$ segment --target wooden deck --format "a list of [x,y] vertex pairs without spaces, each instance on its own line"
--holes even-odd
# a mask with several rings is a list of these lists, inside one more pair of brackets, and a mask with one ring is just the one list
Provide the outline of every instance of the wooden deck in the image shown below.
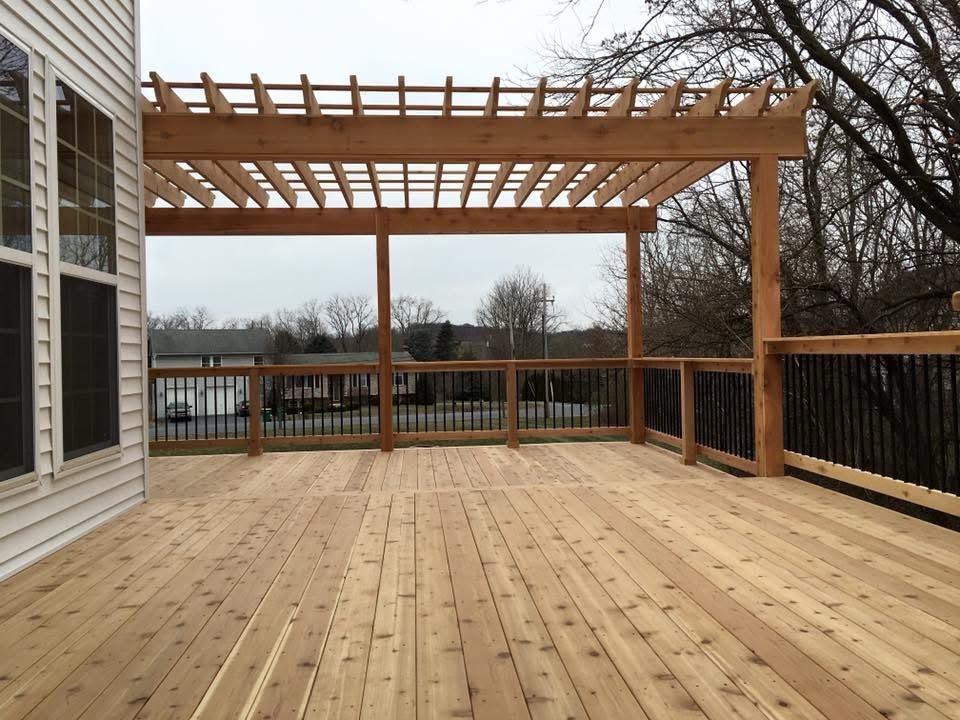
[[685,467],[665,451],[620,442],[493,447],[269,454],[260,458],[227,455],[152,459],[152,499],[0,585],[0,718],[19,718],[429,718],[797,718],[960,718],[960,535],[796,480],[736,479],[702,467]]

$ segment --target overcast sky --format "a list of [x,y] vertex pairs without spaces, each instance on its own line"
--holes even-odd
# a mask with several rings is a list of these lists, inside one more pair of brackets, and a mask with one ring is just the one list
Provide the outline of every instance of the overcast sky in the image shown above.
[[[298,82],[300,73],[308,73],[314,82],[345,82],[355,73],[361,83],[391,83],[402,73],[409,83],[442,84],[448,74],[458,83],[486,84],[497,74],[506,82],[543,68],[543,46],[558,40],[577,42],[588,19],[562,7],[561,0],[352,0],[337,2],[282,0],[148,0],[142,3],[142,63],[144,75],[153,69],[167,80],[197,80],[203,70],[219,81],[247,81],[254,71],[266,82]],[[185,238],[158,237],[147,239],[148,308],[162,314],[183,306],[206,305],[218,319],[254,316],[336,293],[375,294],[374,239],[361,237],[219,237]],[[392,287],[394,295],[405,293],[430,297],[456,322],[473,322],[477,302],[498,276],[519,265],[531,266],[553,286],[558,303],[572,326],[589,324],[590,299],[598,290],[598,254],[615,236],[558,236],[398,237],[392,240]],[[628,0],[611,1],[593,29],[594,37],[635,25],[639,4]]]

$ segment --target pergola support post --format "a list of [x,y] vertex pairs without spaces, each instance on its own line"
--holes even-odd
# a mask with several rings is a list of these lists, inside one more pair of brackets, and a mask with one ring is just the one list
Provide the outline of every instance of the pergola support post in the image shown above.
[[392,451],[394,447],[392,401],[393,373],[392,360],[391,306],[390,281],[389,232],[386,215],[380,211],[376,213],[376,256],[378,331],[378,387],[380,447],[383,452]]
[[750,165],[751,219],[752,334],[753,358],[755,446],[758,477],[776,477],[784,474],[783,392],[781,357],[766,353],[764,340],[779,337],[781,333],[778,157],[764,155],[752,160]]
[[[641,277],[641,229],[638,208],[627,208],[627,228],[625,242],[627,289],[626,325],[627,329],[627,354],[630,359],[643,357]],[[644,443],[646,438],[644,403],[644,369],[638,365],[630,364],[629,373],[629,422],[631,443]]]

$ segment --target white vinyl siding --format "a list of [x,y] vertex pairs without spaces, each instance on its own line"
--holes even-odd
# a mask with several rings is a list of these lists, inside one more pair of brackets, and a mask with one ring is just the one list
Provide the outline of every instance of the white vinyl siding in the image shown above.
[[[0,487],[0,579],[66,543],[145,498],[144,378],[145,350],[142,280],[142,195],[139,156],[136,0],[7,0],[0,15],[0,31],[31,48],[31,175],[33,212],[35,404],[36,479],[6,492]],[[59,291],[55,112],[52,103],[55,78],[60,77],[113,119],[116,184],[116,264],[119,389],[119,448],[64,464],[57,427],[60,421]]]

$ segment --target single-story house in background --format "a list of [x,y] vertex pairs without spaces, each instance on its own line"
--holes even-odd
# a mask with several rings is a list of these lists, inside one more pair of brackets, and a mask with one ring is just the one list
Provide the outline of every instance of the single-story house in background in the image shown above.
[[[325,409],[332,406],[341,405],[355,406],[378,402],[379,394],[378,374],[375,370],[367,374],[333,375],[296,375],[287,377],[284,389],[284,400],[288,405],[292,403],[300,409]],[[352,353],[317,353],[285,354],[276,358],[277,364],[296,365],[309,365],[377,363],[379,355],[375,352],[356,352]],[[392,394],[401,403],[412,402],[416,392],[416,377],[414,373],[396,372],[393,376]],[[406,351],[392,353],[393,364],[413,362],[414,358]]]
[[[277,364],[290,365],[377,364],[377,352],[275,354],[270,331],[262,328],[244,329],[151,330],[149,334],[150,365],[157,368],[244,367]],[[270,377],[265,384],[265,404],[276,405],[282,397],[286,411],[319,410],[343,406],[357,406],[378,401],[379,389],[377,372],[366,374],[315,374],[284,376],[281,397],[278,382]],[[226,375],[206,378],[168,378],[155,382],[151,390],[151,401],[156,408],[164,408],[170,403],[187,403],[195,416],[234,414],[239,403],[249,398],[246,377]],[[416,391],[415,375],[399,372],[394,375],[392,394],[402,403],[411,401]],[[393,363],[415,361],[407,351],[393,353]]]

